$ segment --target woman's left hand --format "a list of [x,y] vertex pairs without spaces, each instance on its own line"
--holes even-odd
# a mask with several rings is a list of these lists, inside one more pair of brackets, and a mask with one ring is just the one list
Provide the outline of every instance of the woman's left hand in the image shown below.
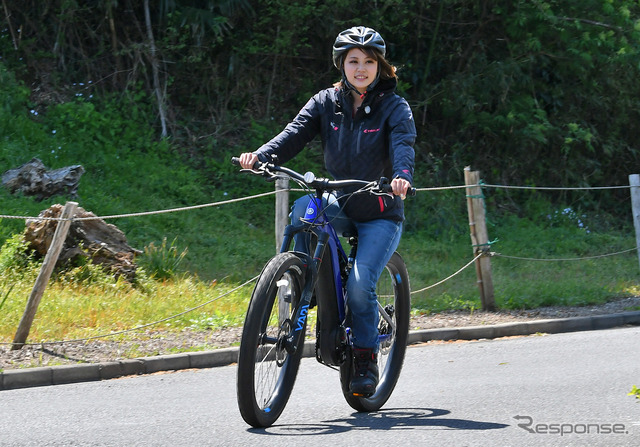
[[411,186],[410,182],[404,179],[398,177],[393,179],[391,183],[393,194],[401,197],[403,201],[406,197],[407,191]]

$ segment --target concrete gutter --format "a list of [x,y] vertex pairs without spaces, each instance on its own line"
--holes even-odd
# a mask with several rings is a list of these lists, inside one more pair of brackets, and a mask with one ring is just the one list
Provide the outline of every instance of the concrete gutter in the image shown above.
[[[6,370],[0,374],[0,390],[6,390],[111,379],[127,376],[148,374],[164,371],[172,371],[197,368],[209,368],[229,365],[236,362],[239,348],[235,347],[202,352],[195,352],[149,357],[102,363],[83,363],[72,365]],[[539,333],[557,333],[608,329],[628,325],[640,325],[640,311],[605,315],[538,320],[523,322],[453,328],[442,328],[411,331],[407,343],[412,344],[437,340],[460,340],[491,339],[509,336],[524,336]],[[315,341],[305,342],[303,355],[307,357],[315,357]]]

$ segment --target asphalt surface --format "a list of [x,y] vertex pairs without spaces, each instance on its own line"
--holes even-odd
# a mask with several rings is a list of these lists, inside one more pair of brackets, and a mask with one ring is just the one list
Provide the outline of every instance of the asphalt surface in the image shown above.
[[[171,371],[195,368],[209,368],[229,365],[237,361],[238,347],[202,352],[194,352],[101,363],[87,363],[72,365],[6,370],[0,374],[0,390],[6,390],[111,379],[125,376],[150,374],[162,371]],[[409,344],[438,340],[464,340],[491,339],[512,336],[521,336],[539,333],[559,333],[608,329],[628,325],[640,325],[640,311],[635,311],[599,316],[538,320],[528,322],[454,328],[443,328],[413,331],[409,335]],[[315,356],[314,342],[306,342],[304,356],[308,357]]]
[[107,380],[11,390],[0,392],[0,447],[209,446],[221,447],[302,445],[308,447],[373,445],[377,446],[544,447],[638,447],[640,438],[640,401],[629,393],[640,377],[640,365],[634,355],[640,342],[640,326],[626,326],[611,329],[464,341],[419,343],[409,346],[399,380],[390,399],[378,412],[360,413],[351,408],[342,395],[338,371],[325,367],[311,357],[302,360],[291,396],[283,413],[272,427],[254,430],[242,419],[237,402],[237,364],[219,367],[166,372]]

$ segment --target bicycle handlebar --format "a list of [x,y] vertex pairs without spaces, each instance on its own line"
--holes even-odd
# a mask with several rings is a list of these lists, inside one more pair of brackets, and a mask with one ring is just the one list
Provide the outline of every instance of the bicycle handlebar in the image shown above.
[[[297,172],[292,169],[266,162],[256,161],[251,170],[249,170],[257,174],[274,177],[272,172],[281,172],[315,189],[328,190],[341,190],[351,187],[363,187],[370,186],[373,191],[377,190],[381,192],[392,192],[392,188],[389,180],[385,176],[376,181],[369,181],[352,179],[350,180],[331,180],[324,178],[316,178],[312,172],[308,172],[304,175]],[[407,190],[407,196],[416,196],[416,188],[412,187]],[[238,157],[232,157],[231,162],[235,165],[241,165]]]

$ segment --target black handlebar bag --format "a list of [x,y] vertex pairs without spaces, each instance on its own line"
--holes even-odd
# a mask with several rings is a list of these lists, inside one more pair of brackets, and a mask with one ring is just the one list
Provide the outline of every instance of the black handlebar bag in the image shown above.
[[353,220],[363,222],[383,218],[401,221],[403,214],[401,198],[390,193],[372,193],[367,191],[350,194],[345,194],[339,198],[339,202],[344,213]]

